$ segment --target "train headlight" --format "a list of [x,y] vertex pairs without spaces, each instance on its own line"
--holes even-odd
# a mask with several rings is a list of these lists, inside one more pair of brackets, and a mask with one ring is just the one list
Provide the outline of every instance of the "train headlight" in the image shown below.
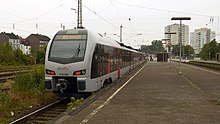
[[81,71],[76,71],[72,74],[75,75],[85,75],[86,74],[86,70],[79,70]]
[[50,70],[46,69],[46,74],[51,75],[55,75],[55,72]]

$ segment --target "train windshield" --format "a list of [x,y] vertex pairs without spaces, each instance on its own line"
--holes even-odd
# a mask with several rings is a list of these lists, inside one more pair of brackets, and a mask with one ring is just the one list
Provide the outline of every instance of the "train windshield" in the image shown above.
[[54,39],[51,46],[48,60],[64,64],[76,62],[82,61],[84,60],[86,44],[86,35],[57,35]]

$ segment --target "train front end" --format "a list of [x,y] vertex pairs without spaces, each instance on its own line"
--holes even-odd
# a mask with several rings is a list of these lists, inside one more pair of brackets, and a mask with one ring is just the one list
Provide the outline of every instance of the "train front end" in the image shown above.
[[87,47],[88,43],[87,45],[88,31],[85,29],[71,29],[67,30],[62,30],[57,33],[51,42],[49,42],[46,53],[45,62],[45,86],[47,91],[52,91],[55,93],[61,94],[65,94],[76,93],[80,91],[85,92],[89,92],[86,88],[86,81],[89,77],[89,67],[88,65],[90,57],[85,57],[86,55]]

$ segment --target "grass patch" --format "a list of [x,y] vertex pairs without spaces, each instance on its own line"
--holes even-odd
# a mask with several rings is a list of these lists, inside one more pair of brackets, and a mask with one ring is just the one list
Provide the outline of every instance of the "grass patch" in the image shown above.
[[78,99],[77,100],[73,97],[70,98],[70,103],[68,103],[67,108],[67,110],[69,110],[73,108],[81,102],[84,101],[84,98]]
[[0,124],[7,124],[9,122],[13,121],[13,119],[3,118],[0,117]]

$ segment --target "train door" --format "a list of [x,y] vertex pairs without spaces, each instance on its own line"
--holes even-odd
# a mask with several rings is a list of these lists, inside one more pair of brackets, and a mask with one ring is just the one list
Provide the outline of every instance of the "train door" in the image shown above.
[[133,61],[132,53],[133,52],[129,51],[129,60],[130,70],[129,68],[130,71],[133,70],[133,69],[132,62],[133,64],[132,59]]
[[102,50],[100,49],[104,48],[99,44],[97,44],[95,48],[95,50],[93,54],[92,64],[91,71],[91,79],[95,79],[96,84],[97,88],[98,89],[99,89],[103,86],[102,82],[103,70],[103,57]]
[[99,75],[98,82],[99,82],[98,86],[100,87],[103,86],[103,81],[104,67],[104,46],[103,45],[99,45],[99,59],[98,64],[99,62],[98,66],[99,64],[99,71],[98,69]]

